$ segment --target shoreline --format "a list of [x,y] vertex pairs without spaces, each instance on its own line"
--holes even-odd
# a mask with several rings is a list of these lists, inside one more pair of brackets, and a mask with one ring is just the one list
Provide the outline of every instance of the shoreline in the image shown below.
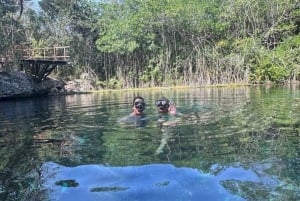
[[264,87],[277,86],[284,86],[293,85],[300,86],[300,81],[296,81],[298,82],[284,83],[278,83],[280,84],[273,83],[253,84],[246,84],[248,83],[240,84],[220,84],[212,85],[192,86],[187,86],[183,85],[175,86],[170,86],[150,87],[131,88],[113,89],[107,89],[95,90],[87,91],[87,93],[99,93],[112,92],[125,91],[123,92],[137,91],[156,90],[160,90],[181,89],[183,90],[188,89],[207,88],[227,88],[246,87],[261,87],[266,86]]
[[263,87],[284,86],[300,86],[300,81],[295,81],[297,82],[282,83],[278,84],[274,83],[252,84],[220,84],[212,85],[192,86],[188,86],[182,85],[178,86],[174,86],[148,87],[132,88],[114,89],[103,89],[99,90],[81,91],[71,91],[67,92],[51,93],[44,93],[31,95],[25,94],[27,95],[17,95],[9,97],[0,97],[0,102],[3,101],[22,100],[26,99],[43,97],[60,96],[77,95],[84,94],[101,93],[122,92],[148,91],[149,90],[157,91],[164,90],[174,90],[172,89],[181,90],[203,88],[203,89],[208,88],[229,88],[250,87]]

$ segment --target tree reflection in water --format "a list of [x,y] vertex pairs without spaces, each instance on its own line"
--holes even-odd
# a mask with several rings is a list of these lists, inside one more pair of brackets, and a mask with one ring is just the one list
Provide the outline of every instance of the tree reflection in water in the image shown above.
[[[105,196],[130,200],[130,196],[144,198],[143,194],[163,200],[168,200],[162,192],[176,196],[181,193],[184,199],[197,200],[206,198],[218,200],[223,196],[232,200],[299,200],[299,136],[300,120],[299,89],[292,90],[280,88],[269,89],[253,88],[216,88],[212,89],[192,89],[173,92],[167,96],[173,96],[176,101],[179,111],[188,115],[177,119],[175,124],[164,122],[158,126],[156,111],[148,110],[147,115],[149,121],[144,127],[134,126],[122,127],[116,120],[128,113],[128,104],[134,96],[134,92],[100,94],[34,99],[28,99],[20,101],[0,102],[0,200],[12,201],[19,200],[47,200],[48,196],[58,198],[63,195],[65,200],[71,200],[73,193],[80,198],[79,192],[89,196]],[[160,92],[146,92],[144,98],[150,102],[161,96]],[[105,164],[106,166],[92,165],[94,164]],[[101,174],[109,177],[102,178]]]

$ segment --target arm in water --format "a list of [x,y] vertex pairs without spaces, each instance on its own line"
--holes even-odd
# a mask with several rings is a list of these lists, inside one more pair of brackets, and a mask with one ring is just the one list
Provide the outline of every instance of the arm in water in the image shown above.
[[163,128],[161,129],[162,133],[161,134],[162,136],[159,147],[156,149],[155,154],[156,155],[162,154],[164,151],[164,149],[167,145],[169,140],[172,136],[173,135],[172,130],[173,129],[166,127],[168,128]]
[[156,151],[155,150],[155,155],[158,155],[164,152],[164,148],[168,145],[168,142],[173,135],[174,134],[178,119],[176,117],[178,113],[177,112],[176,106],[174,102],[169,100],[165,97],[162,97],[162,98],[156,101],[156,104],[159,115],[160,113],[160,118],[157,120],[158,126],[161,130],[161,139],[160,144]]

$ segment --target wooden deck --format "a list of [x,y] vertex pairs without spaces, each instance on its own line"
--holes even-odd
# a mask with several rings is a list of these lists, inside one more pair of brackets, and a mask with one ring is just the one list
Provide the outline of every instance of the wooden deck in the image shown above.
[[20,62],[21,70],[32,74],[40,80],[44,80],[55,68],[59,66],[68,64],[69,60],[68,52],[67,51],[69,47],[67,46],[63,46],[65,47],[54,47],[26,49],[21,49],[20,56]]
[[25,49],[21,50],[21,54],[22,60],[27,60],[46,61],[66,61],[66,63],[69,59],[68,53],[67,51],[69,47],[70,46],[66,46],[62,47],[53,47],[41,48]]

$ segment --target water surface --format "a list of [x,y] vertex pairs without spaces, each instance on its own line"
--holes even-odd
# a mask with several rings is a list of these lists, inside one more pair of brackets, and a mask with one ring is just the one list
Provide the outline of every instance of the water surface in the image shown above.
[[[151,91],[98,93],[92,94],[48,97],[0,102],[0,200],[61,200],[65,201],[84,200],[185,200],[299,200],[300,162],[299,156],[300,134],[300,89],[296,87],[242,88],[225,88],[172,90],[166,89]],[[132,99],[136,95],[144,96],[147,104],[146,117],[140,121],[122,124],[117,121],[131,112]],[[163,117],[163,124],[155,109],[154,101],[163,95],[174,100],[181,115],[175,118]]]

